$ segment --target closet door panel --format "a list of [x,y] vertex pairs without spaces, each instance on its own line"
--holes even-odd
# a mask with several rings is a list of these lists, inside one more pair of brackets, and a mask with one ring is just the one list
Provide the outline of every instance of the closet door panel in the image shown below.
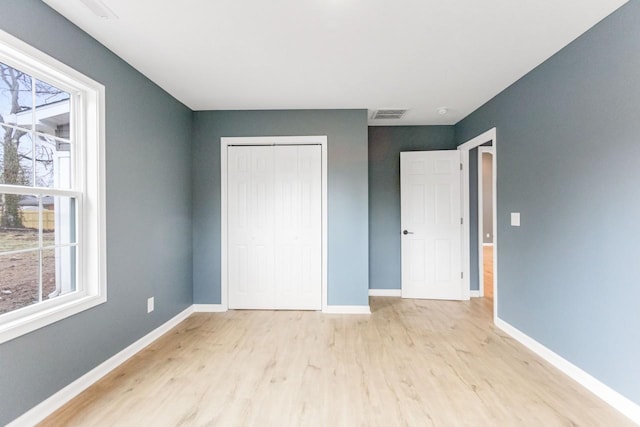
[[321,146],[275,146],[275,244],[276,259],[275,270],[275,283],[277,308],[286,309],[305,309],[314,310],[321,309],[321,189]]
[[301,211],[300,232],[302,267],[302,282],[301,293],[309,308],[319,310],[321,309],[322,291],[322,194],[321,147],[317,145],[299,146],[301,201]]
[[301,280],[301,264],[298,240],[299,207],[298,156],[298,146],[275,146],[275,153],[275,285],[277,308],[303,308],[296,305],[297,290]]
[[272,147],[237,147],[233,146],[228,148],[228,262],[229,308],[270,309],[275,305],[274,284],[274,155]]

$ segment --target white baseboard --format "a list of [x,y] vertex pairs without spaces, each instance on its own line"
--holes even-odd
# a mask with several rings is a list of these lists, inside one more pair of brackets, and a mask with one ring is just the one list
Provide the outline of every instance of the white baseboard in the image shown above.
[[481,295],[480,290],[470,290],[470,297],[472,298],[476,298],[481,297]]
[[124,349],[68,385],[8,424],[7,427],[15,427],[31,425],[36,425],[93,384],[137,353],[146,347],[191,315],[194,311],[193,306],[189,307],[174,317]]
[[322,309],[323,313],[332,314],[371,314],[370,306],[366,305],[357,306],[339,305],[329,305]]
[[484,243],[481,245],[486,246],[494,246],[494,244],[492,243]]
[[496,326],[528,348],[574,380],[598,397],[629,418],[635,423],[640,424],[640,406],[598,380],[589,374],[535,340],[503,320],[498,318],[495,321]]
[[194,312],[210,312],[214,313],[219,312],[224,312],[228,311],[227,307],[225,305],[219,304],[193,304]]
[[369,296],[376,296],[395,297],[401,297],[401,289],[369,289]]

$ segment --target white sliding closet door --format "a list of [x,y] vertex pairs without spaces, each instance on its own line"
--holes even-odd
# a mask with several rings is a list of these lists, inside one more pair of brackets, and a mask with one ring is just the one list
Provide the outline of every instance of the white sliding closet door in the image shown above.
[[283,145],[279,146],[230,146],[228,150],[228,227],[229,307],[247,309],[300,309],[321,310],[322,278],[321,149],[320,145]]

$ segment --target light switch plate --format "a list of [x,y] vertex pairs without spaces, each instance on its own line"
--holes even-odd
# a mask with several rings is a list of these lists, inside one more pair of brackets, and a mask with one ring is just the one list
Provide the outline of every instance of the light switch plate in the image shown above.
[[150,313],[154,311],[154,297],[149,297],[147,303],[147,312]]
[[520,213],[518,212],[512,212],[511,215],[511,226],[520,226]]

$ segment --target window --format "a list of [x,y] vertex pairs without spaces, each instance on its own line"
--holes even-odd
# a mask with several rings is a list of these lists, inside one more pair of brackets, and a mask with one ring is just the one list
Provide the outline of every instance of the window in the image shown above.
[[0,343],[82,311],[106,301],[106,277],[104,207],[104,87],[99,84],[7,34],[0,31]]

